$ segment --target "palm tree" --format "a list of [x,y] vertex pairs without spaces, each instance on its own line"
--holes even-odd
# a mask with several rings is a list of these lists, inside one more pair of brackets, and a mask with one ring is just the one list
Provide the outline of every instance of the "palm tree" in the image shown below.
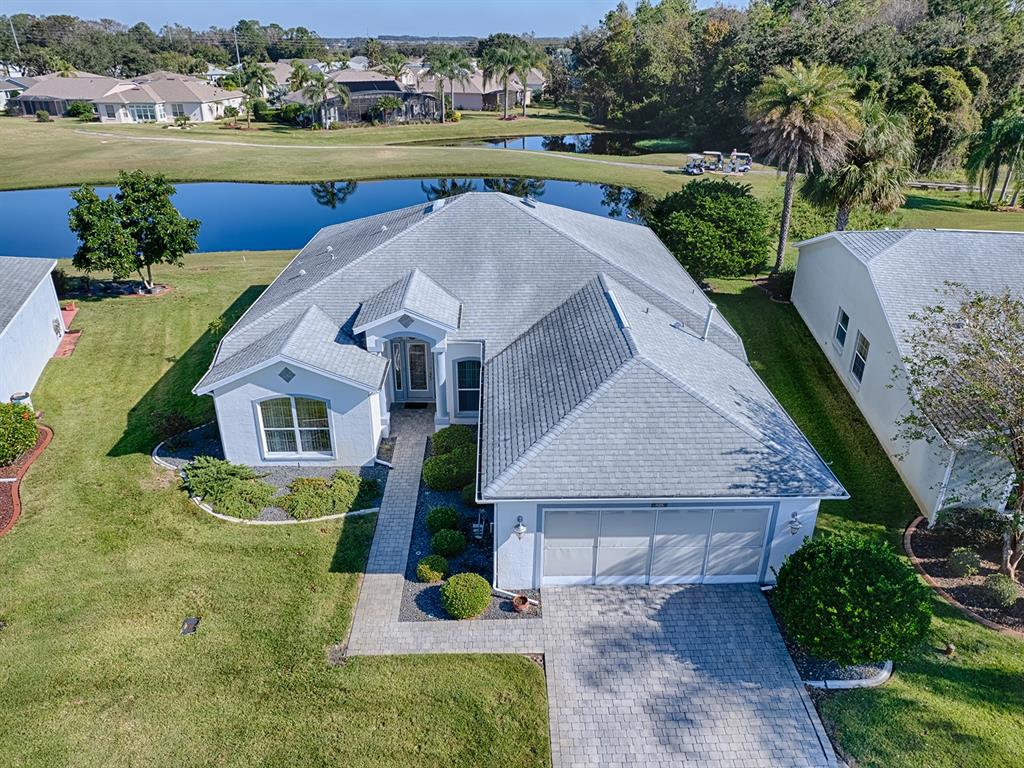
[[746,130],[752,137],[752,149],[767,162],[776,164],[781,172],[784,168],[786,177],[777,254],[772,274],[778,274],[782,267],[788,240],[794,188],[798,170],[811,171],[816,167],[829,172],[845,158],[849,141],[855,137],[859,128],[858,107],[852,96],[852,87],[845,74],[836,67],[814,64],[809,67],[797,60],[789,67],[776,66],[750,97],[748,108],[752,123]]
[[58,58],[53,62],[54,73],[55,71],[60,78],[70,78],[75,76],[76,70],[66,59]]
[[311,75],[311,71],[304,63],[298,62],[293,64],[292,70],[288,79],[288,85],[292,92],[301,91],[309,81]]
[[344,83],[337,80],[332,80],[328,87],[328,96],[337,98],[339,103],[339,108],[338,112],[340,117],[341,110],[348,107],[351,102],[351,92],[348,86]]
[[240,76],[242,87],[242,91],[245,96],[246,108],[247,128],[251,128],[252,109],[251,104],[255,99],[260,98],[277,84],[269,69],[253,59],[246,59],[242,65]]
[[536,198],[542,196],[545,191],[545,180],[536,178],[510,177],[503,178],[484,178],[483,183],[485,188],[489,191],[502,193],[518,197],[531,197]]
[[440,114],[442,123],[446,122],[446,111],[444,103],[444,79],[451,79],[454,69],[454,58],[456,49],[450,46],[434,46],[428,54],[426,74],[434,80],[437,88],[438,100],[441,104]]
[[[312,112],[315,116],[319,111],[321,125],[326,127],[325,110],[326,112],[325,104],[328,92],[328,83],[326,78],[321,71],[311,71],[310,76],[302,91],[303,97],[310,103]],[[311,122],[311,130],[315,125],[315,120]]]
[[836,230],[845,230],[854,205],[868,205],[878,211],[888,213],[902,206],[905,201],[904,186],[910,179],[915,150],[913,132],[906,117],[898,113],[887,111],[881,103],[870,98],[862,104],[861,114],[862,134],[850,145],[847,158],[830,172],[819,171],[806,176],[799,192],[807,199],[818,206],[836,209]]
[[392,50],[387,55],[378,68],[380,72],[392,78],[396,81],[400,79],[407,68],[406,58],[397,50]]
[[451,68],[448,77],[449,83],[451,107],[454,113],[455,107],[455,102],[454,98],[455,90],[455,84],[458,83],[464,86],[468,83],[473,71],[473,64],[468,51],[465,48],[456,46],[451,49],[450,59],[449,63]]
[[522,116],[526,117],[528,85],[528,77],[533,69],[541,69],[546,67],[548,56],[536,45],[526,44],[523,49],[519,68],[517,68],[517,76],[523,88]]
[[402,109],[403,103],[401,99],[396,96],[391,95],[387,95],[380,98],[374,106],[374,110],[380,112],[384,117],[385,124],[390,123],[390,120],[395,111]]
[[969,182],[979,184],[979,192],[987,196],[988,203],[992,205],[1002,166],[1006,164],[1006,171],[998,198],[1000,203],[1005,199],[1011,178],[1016,175],[1018,188],[1024,175],[1024,99],[1018,97],[1010,100],[1000,116],[990,121],[972,140],[966,164]]
[[508,119],[509,88],[511,77],[520,69],[524,56],[523,46],[511,45],[507,47],[491,47],[486,50],[481,62],[483,66],[483,75],[485,83],[495,81],[501,83],[504,92],[503,119]]
[[429,201],[445,198],[472,191],[476,188],[473,179],[439,178],[436,184],[429,184],[425,182],[421,182],[421,188]]
[[356,192],[358,185],[355,181],[338,182],[326,181],[311,185],[311,192],[316,200],[320,205],[334,209],[339,205],[344,204],[350,196]]

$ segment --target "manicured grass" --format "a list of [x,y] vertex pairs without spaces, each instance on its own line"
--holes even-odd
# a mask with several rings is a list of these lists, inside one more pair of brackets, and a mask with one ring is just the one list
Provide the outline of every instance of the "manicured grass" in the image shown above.
[[[12,533],[0,539],[0,615],[8,625],[0,633],[0,759],[4,766],[182,765],[273,766],[543,766],[550,763],[543,673],[536,665],[520,657],[353,658],[340,668],[327,665],[327,649],[346,636],[374,524],[373,519],[266,530],[223,524],[190,505],[173,476],[155,467],[149,457],[157,415],[174,409],[199,422],[212,417],[210,402],[188,394],[215,348],[205,326],[222,312],[232,321],[286,263],[289,253],[196,255],[184,270],[161,269],[158,276],[175,288],[160,298],[127,298],[80,302],[81,340],[72,358],[51,361],[33,395],[56,437],[22,484],[24,514]],[[203,617],[196,637],[180,638],[179,625],[189,614]]]
[[[929,641],[910,659],[898,663],[892,680],[881,688],[819,696],[819,710],[841,751],[863,768],[977,768],[1015,764],[1024,752],[1024,642],[1001,635],[969,620],[937,599]],[[852,495],[850,500],[822,503],[818,532],[853,531],[898,545],[902,530],[918,511],[874,436],[793,307],[771,302],[746,279],[715,282],[717,306],[742,336],[752,365],[814,444]],[[948,641],[957,645],[957,654],[950,659],[939,652]]]

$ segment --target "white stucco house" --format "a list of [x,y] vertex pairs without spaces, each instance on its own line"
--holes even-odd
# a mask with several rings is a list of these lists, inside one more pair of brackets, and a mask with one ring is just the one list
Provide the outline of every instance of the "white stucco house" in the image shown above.
[[55,260],[31,258],[0,257],[0,402],[8,402],[14,393],[31,392],[48,361],[56,350],[65,331],[51,273],[57,264]]
[[860,232],[834,232],[798,244],[799,260],[792,297],[795,307],[900,474],[923,514],[931,521],[945,507],[992,506],[995,500],[1005,500],[1009,489],[1010,469],[982,452],[957,448],[937,430],[936,440],[909,443],[898,438],[898,422],[909,410],[903,359],[909,354],[908,340],[917,326],[911,316],[928,306],[942,304],[947,283],[954,282],[982,292],[1001,292],[1008,288],[1024,296],[1024,237],[1023,233],[938,230],[887,230]]
[[418,402],[434,409],[435,427],[458,423],[478,425],[477,497],[494,508],[495,586],[514,590],[549,584],[727,582],[773,582],[775,568],[813,532],[820,500],[847,498],[842,485],[750,367],[740,338],[651,231],[644,227],[496,193],[469,193],[324,228],[302,250],[222,339],[212,364],[193,392],[212,396],[226,458],[259,467],[281,463],[359,465],[374,462],[380,438],[390,432],[392,410]]

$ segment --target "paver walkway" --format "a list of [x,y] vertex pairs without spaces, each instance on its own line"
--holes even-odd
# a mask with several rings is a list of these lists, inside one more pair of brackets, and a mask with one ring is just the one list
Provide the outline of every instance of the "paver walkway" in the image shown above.
[[348,644],[349,655],[444,653],[545,653],[553,768],[614,768],[618,766],[730,768],[831,768],[837,764],[832,749],[786,650],[764,598],[755,586],[549,587],[544,589],[544,618],[518,621],[402,622],[398,619],[426,440],[433,428],[431,411],[395,411],[391,425],[398,438]]

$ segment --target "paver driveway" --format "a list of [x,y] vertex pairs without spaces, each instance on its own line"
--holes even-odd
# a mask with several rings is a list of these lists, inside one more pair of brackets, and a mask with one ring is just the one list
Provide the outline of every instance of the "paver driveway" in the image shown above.
[[544,589],[545,659],[548,681],[553,763],[556,768],[636,766],[692,766],[734,768],[783,768],[836,765],[835,757],[815,711],[797,675],[765,601],[755,586],[703,586],[676,587],[549,587]]

